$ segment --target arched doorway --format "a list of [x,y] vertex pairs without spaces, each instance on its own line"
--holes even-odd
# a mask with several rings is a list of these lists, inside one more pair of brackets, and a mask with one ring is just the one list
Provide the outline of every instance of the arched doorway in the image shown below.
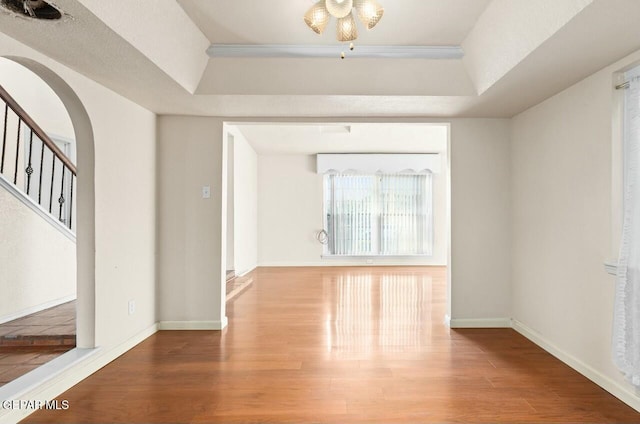
[[76,210],[76,279],[77,283],[76,324],[76,347],[81,348],[95,348],[95,213],[94,190],[94,138],[91,122],[88,114],[79,98],[71,87],[57,74],[45,66],[29,58],[10,56],[3,57],[19,64],[43,80],[53,91],[61,101],[71,120],[76,144],[77,183],[74,191]]

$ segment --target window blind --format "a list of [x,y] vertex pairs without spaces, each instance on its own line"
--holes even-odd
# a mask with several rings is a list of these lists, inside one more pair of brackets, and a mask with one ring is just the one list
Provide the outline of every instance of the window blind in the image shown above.
[[367,175],[335,174],[325,175],[325,227],[328,234],[327,254],[332,255],[358,256],[375,255],[432,255],[432,180],[431,173],[426,174],[392,175]]

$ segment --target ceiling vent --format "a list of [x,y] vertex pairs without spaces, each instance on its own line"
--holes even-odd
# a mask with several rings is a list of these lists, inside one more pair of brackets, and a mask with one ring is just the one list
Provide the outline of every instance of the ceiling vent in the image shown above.
[[16,14],[36,19],[51,20],[57,20],[61,18],[62,14],[58,8],[51,3],[44,0],[0,0],[0,4],[5,8]]

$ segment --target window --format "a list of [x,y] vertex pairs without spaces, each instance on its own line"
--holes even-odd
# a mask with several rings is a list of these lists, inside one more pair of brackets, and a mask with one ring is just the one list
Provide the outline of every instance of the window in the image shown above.
[[432,178],[430,173],[424,174],[381,174],[371,175],[349,174],[329,174],[324,176],[324,206],[325,228],[328,236],[325,251],[325,255],[346,256],[392,255],[431,255],[433,242],[432,195]]

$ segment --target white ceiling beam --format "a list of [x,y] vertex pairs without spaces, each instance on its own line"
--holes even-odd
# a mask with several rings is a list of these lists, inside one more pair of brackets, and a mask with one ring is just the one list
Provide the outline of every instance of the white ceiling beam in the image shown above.
[[397,59],[461,59],[465,54],[460,46],[375,46],[355,44],[354,50],[350,51],[348,46],[344,45],[250,45],[228,44],[212,44],[207,50],[207,54],[213,58],[234,58],[238,57],[251,58],[334,58],[339,57],[341,52],[345,52],[348,58],[374,58]]

